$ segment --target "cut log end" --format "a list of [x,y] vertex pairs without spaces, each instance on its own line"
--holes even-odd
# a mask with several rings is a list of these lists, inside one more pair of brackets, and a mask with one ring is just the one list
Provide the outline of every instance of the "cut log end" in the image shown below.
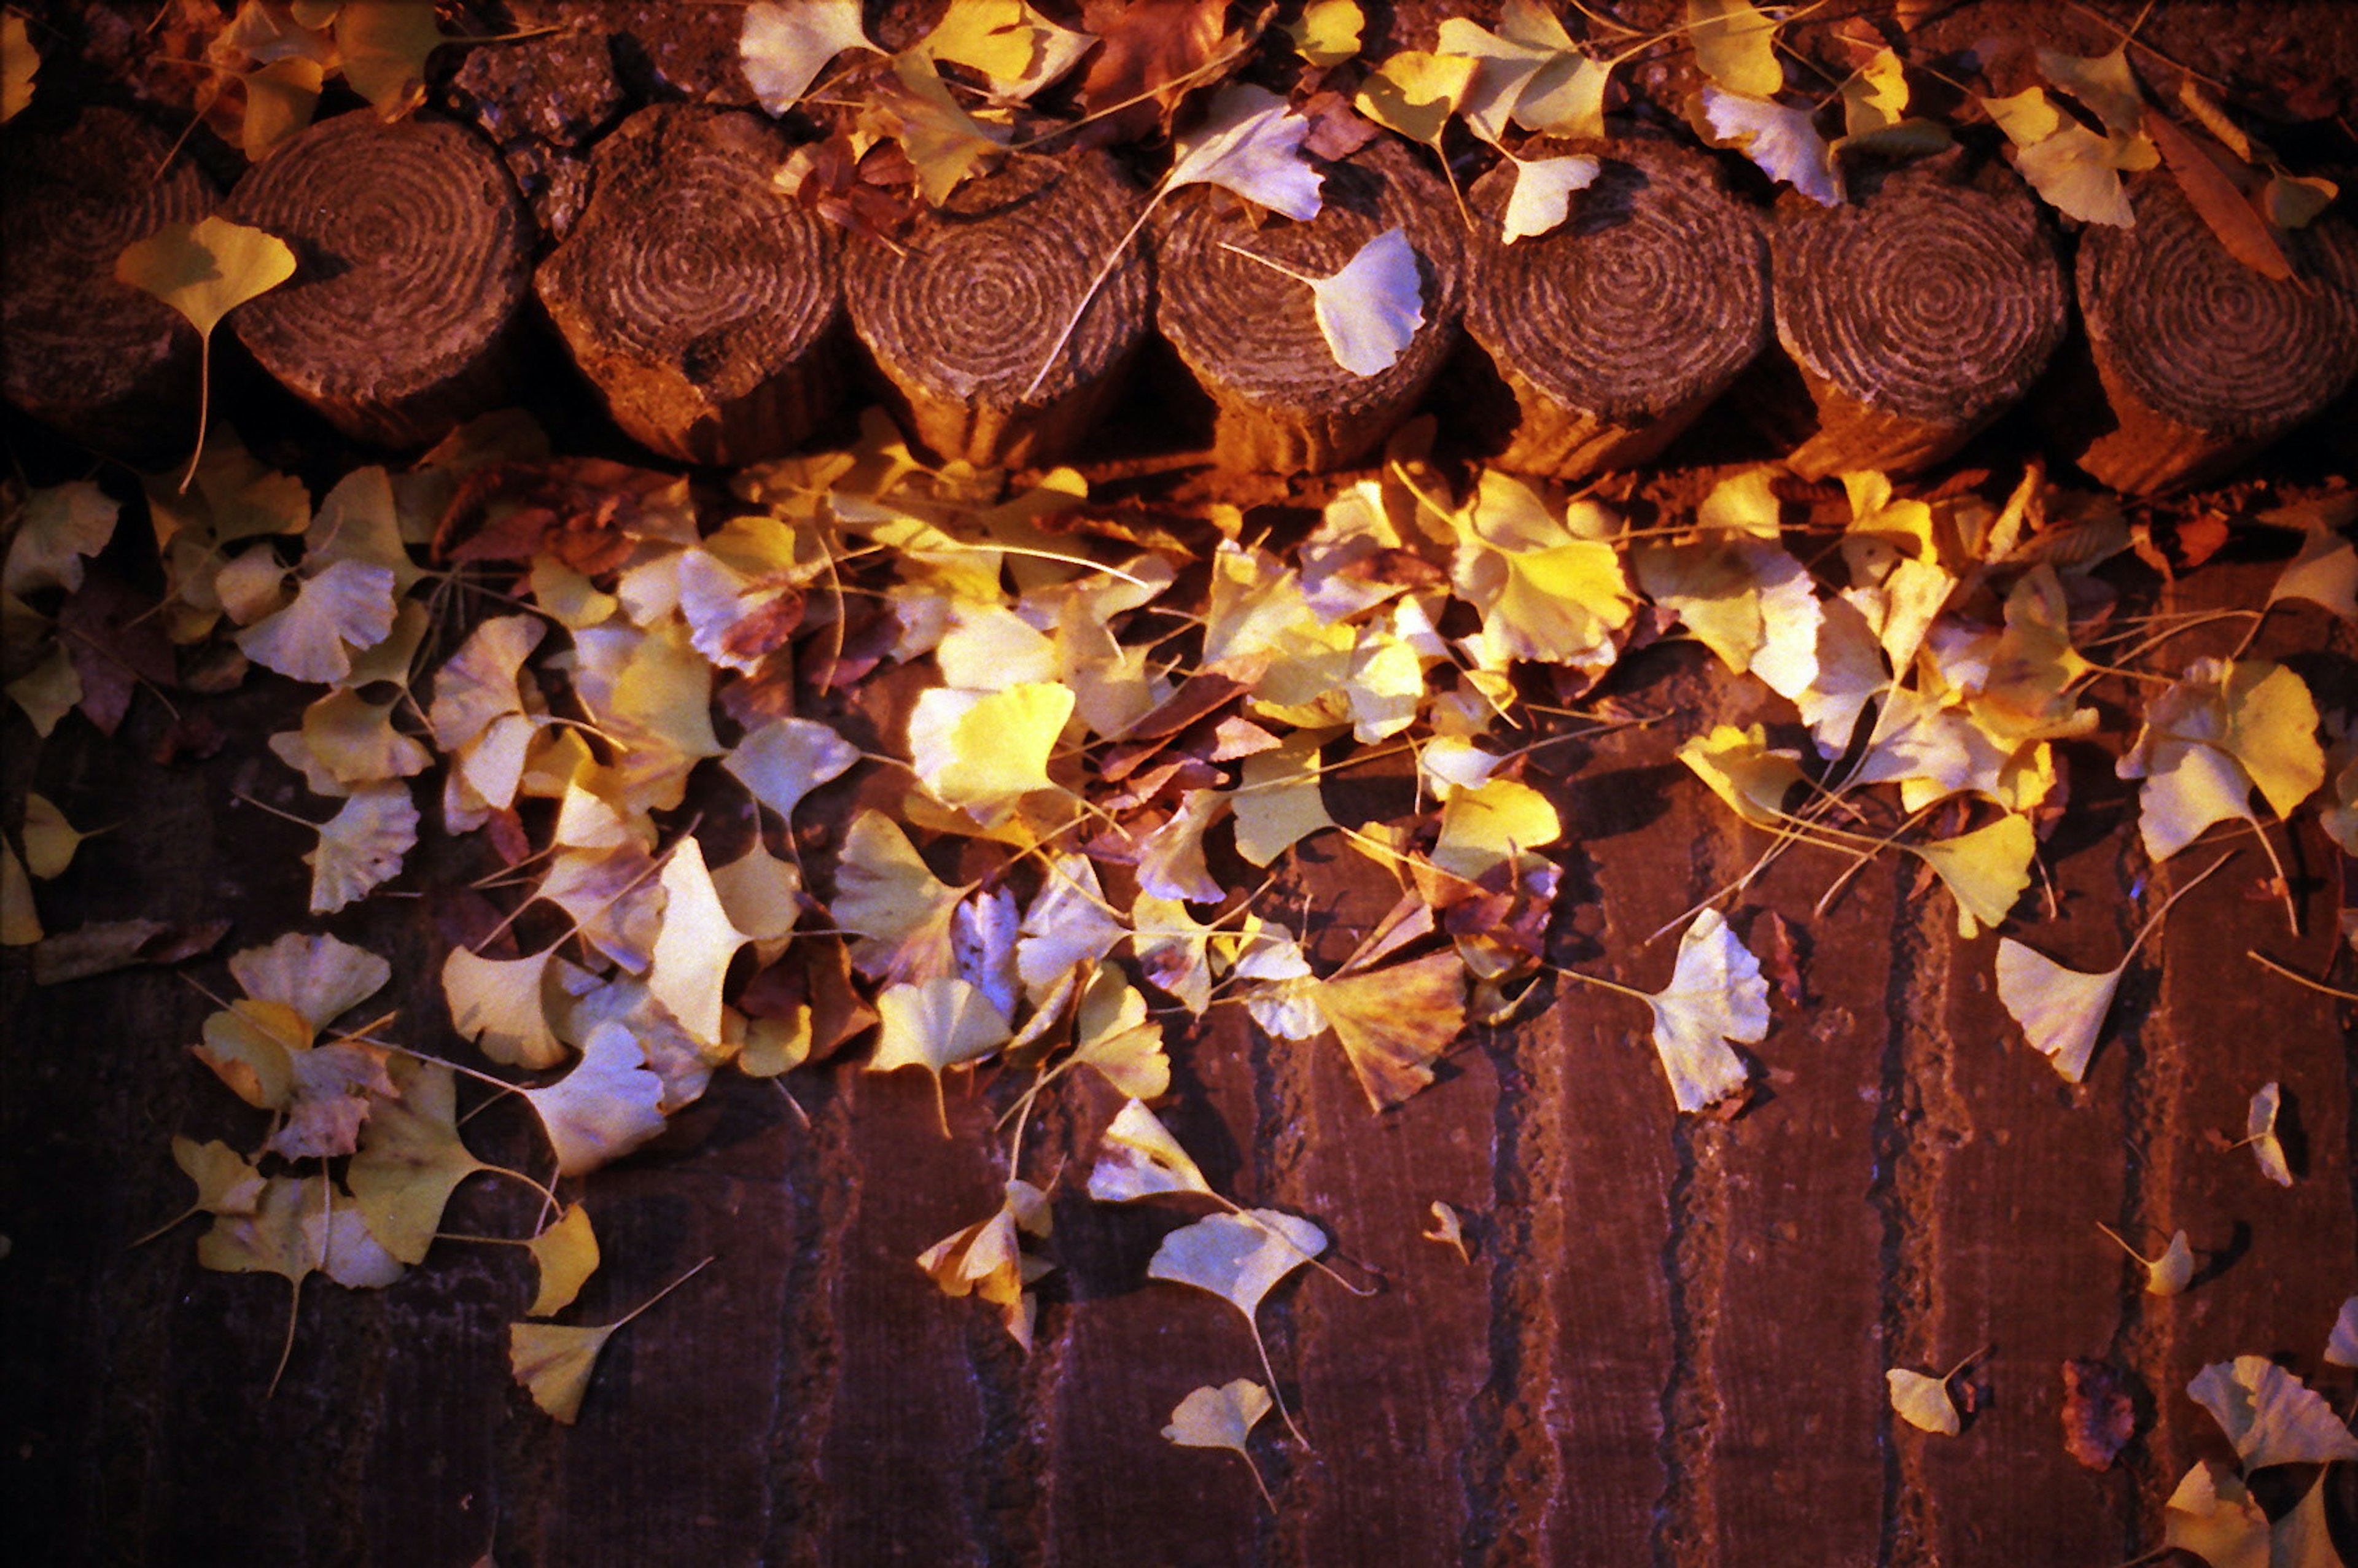
[[1863,205],[1792,211],[1772,233],[1776,330],[1818,405],[1819,430],[1787,459],[1793,470],[1811,478],[1866,468],[1911,472],[1942,460],[2028,394],[2062,340],[2068,322],[2064,275],[2055,244],[2028,192],[2009,185],[1996,191],[1951,183],[1940,170],[1928,168],[1894,175]]
[[[1065,159],[1015,157],[988,178],[962,187],[941,211],[925,215],[904,238],[900,254],[871,240],[855,245],[846,271],[851,322],[888,384],[906,429],[936,456],[989,466],[1032,466],[1069,454],[1115,397],[1150,324],[1152,261],[1138,242],[1114,260],[1144,201],[1104,154]],[[1111,269],[1091,297],[1089,284],[1110,263]]]
[[1763,348],[1768,330],[1768,250],[1757,220],[1724,192],[1711,160],[1662,143],[1625,138],[1592,148],[1603,165],[1592,185],[1574,194],[1567,222],[1547,233],[1502,243],[1499,221],[1516,177],[1506,163],[1476,182],[1471,196],[1484,227],[1468,252],[1467,334],[1487,352],[1516,399],[1520,417],[1498,463],[1504,467],[1565,479],[1650,460],[1731,384]]
[[2302,231],[2276,234],[2296,275],[2292,280],[2271,280],[2233,258],[2166,176],[2138,180],[2130,192],[2136,222],[2131,228],[2092,227],[2082,237],[2077,276],[2082,317],[2115,427],[2094,438],[2077,460],[2099,482],[2133,493],[2150,493],[2218,476],[2322,412],[2358,375],[2358,229],[2330,215]]
[[115,262],[124,248],[169,222],[197,223],[217,200],[211,186],[163,134],[124,110],[91,106],[59,135],[40,137],[12,127],[0,157],[0,385],[8,402],[75,441],[142,468],[158,469],[186,455],[198,418],[200,340],[185,319],[161,301],[115,278]]
[[[1173,200],[1157,234],[1158,328],[1218,407],[1214,460],[1224,467],[1301,473],[1341,467],[1370,451],[1406,416],[1456,341],[1462,288],[1458,218],[1449,192],[1407,149],[1384,138],[1326,171],[1320,214],[1299,223],[1274,216],[1260,226],[1238,199],[1208,188],[1189,188]],[[1393,227],[1403,229],[1419,259],[1424,319],[1390,367],[1365,377],[1338,364],[1315,320],[1312,289],[1262,263],[1224,247],[1234,245],[1299,274],[1324,277],[1338,272],[1368,242]]]
[[590,202],[571,233],[540,267],[535,287],[580,368],[603,396],[619,427],[651,449],[687,462],[734,464],[776,457],[801,444],[838,404],[841,375],[841,247],[832,226],[779,194],[771,177],[789,150],[780,129],[751,113],[660,104],[637,113],[597,147]]
[[532,222],[509,175],[488,145],[456,124],[422,118],[393,123],[356,111],[321,122],[287,142],[237,186],[228,215],[284,238],[297,257],[294,280],[244,306],[232,318],[241,341],[272,375],[353,438],[391,448],[420,447],[514,395],[518,381],[515,341],[528,276]]

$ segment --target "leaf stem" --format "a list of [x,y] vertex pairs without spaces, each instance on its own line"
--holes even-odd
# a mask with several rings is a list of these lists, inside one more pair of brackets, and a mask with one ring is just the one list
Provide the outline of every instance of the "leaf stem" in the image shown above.
[[2267,970],[2317,993],[2343,1001],[2358,1003],[2358,993],[2335,988],[2314,979],[2273,959],[2255,949],[2246,949],[2246,957]]
[[704,1259],[691,1266],[681,1274],[656,1291],[654,1294],[608,1326],[609,1331],[620,1329],[660,1302],[715,1260],[715,1255],[708,1255]]

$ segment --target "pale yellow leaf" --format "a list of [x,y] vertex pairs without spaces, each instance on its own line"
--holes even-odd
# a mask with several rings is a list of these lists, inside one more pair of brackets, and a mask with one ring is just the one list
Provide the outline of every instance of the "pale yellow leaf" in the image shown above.
[[930,792],[945,804],[968,812],[988,824],[1004,816],[1025,794],[1055,787],[1046,767],[1076,702],[1071,689],[1056,683],[1023,683],[993,693],[976,693],[938,687],[921,695],[908,721],[912,766]]
[[2100,1031],[2125,969],[2119,968],[2095,975],[2071,969],[2012,939],[2001,937],[1995,964],[1999,999],[2020,1025],[2031,1045],[2050,1058],[2060,1075],[2071,1083],[2081,1082],[2094,1051]]
[[1394,227],[1370,240],[1336,274],[1312,281],[1314,318],[1336,363],[1357,376],[1373,376],[1390,367],[1407,349],[1425,319],[1418,256],[1402,229]]
[[388,119],[414,106],[423,97],[427,58],[448,38],[439,30],[434,7],[411,0],[348,0],[335,12],[335,38],[348,84]]
[[1368,74],[1354,102],[1354,107],[1369,119],[1413,141],[1436,147],[1449,120],[1455,114],[1476,73],[1477,62],[1466,57],[1401,49]]
[[1357,0],[1309,0],[1299,18],[1286,27],[1299,54],[1314,67],[1326,69],[1338,65],[1358,53],[1365,19]]
[[717,1046],[721,1035],[721,991],[731,960],[751,937],[731,924],[694,837],[681,838],[666,860],[660,881],[665,896],[661,929],[652,950],[648,990],[698,1042]]
[[367,784],[356,787],[335,816],[319,827],[319,843],[302,858],[314,869],[308,908],[315,914],[332,913],[362,898],[400,871],[405,856],[416,845],[419,816],[406,785],[397,781]]
[[1784,72],[1774,48],[1778,21],[1763,13],[1747,0],[1687,0],[1685,20],[1698,65],[1704,74],[1727,92],[1761,99],[1771,97],[1784,86]]
[[1671,983],[1649,999],[1654,1013],[1653,1041],[1681,1111],[1696,1112],[1744,1089],[1748,1073],[1728,1043],[1757,1044],[1766,1037],[1770,1022],[1767,985],[1757,960],[1713,909],[1699,914],[1682,935]]
[[546,1087],[520,1090],[542,1123],[563,1176],[579,1175],[617,1159],[660,1133],[665,1125],[662,1111],[665,1091],[664,1080],[646,1068],[644,1050],[629,1030],[615,1022],[600,1022],[589,1032],[579,1063],[562,1078]]
[[855,935],[850,951],[855,968],[873,978],[898,980],[927,979],[953,974],[957,968],[950,946],[950,922],[968,889],[949,887],[937,880],[900,827],[878,811],[862,810],[847,829],[836,867],[836,894],[828,907],[837,926]]
[[1288,738],[1281,747],[1248,757],[1242,764],[1240,785],[1230,795],[1238,852],[1251,864],[1266,867],[1293,844],[1335,825],[1325,806],[1318,781],[1317,750],[1326,737],[1322,731],[1305,731]]
[[2027,816],[2010,814],[1982,827],[1948,839],[1907,845],[1908,850],[1931,864],[1957,902],[1959,935],[1971,939],[1982,927],[2001,925],[2031,881],[2031,864],[2036,849],[2036,835]]
[[112,539],[121,503],[105,494],[94,481],[77,481],[59,485],[35,488],[27,492],[5,547],[5,567],[0,567],[0,591],[21,598],[51,589],[78,589],[84,579],[83,559],[98,555]]
[[1572,192],[1589,187],[1603,168],[1597,159],[1582,154],[1534,159],[1512,159],[1516,171],[1515,184],[1503,215],[1501,238],[1504,243],[1543,234],[1560,226],[1568,216]]
[[798,101],[827,63],[846,49],[859,49],[880,53],[864,33],[860,0],[791,0],[791,4],[759,0],[745,8],[739,44],[741,70],[763,108],[774,115],[784,114]]
[[801,800],[815,789],[845,773],[860,756],[859,750],[829,726],[803,718],[776,719],[748,733],[725,757],[722,765],[741,781],[758,801],[789,821]]
[[457,1127],[453,1076],[449,1067],[397,1054],[387,1063],[387,1072],[398,1093],[373,1100],[347,1174],[355,1202],[372,1234],[391,1255],[410,1265],[424,1260],[453,1189],[469,1176],[488,1168],[464,1146]]
[[1321,175],[1302,155],[1302,144],[1311,129],[1310,121],[1289,114],[1287,103],[1263,88],[1234,82],[1216,95],[1201,126],[1174,144],[1175,160],[1163,183],[1166,190],[1198,183],[1215,184],[1297,221],[1308,221],[1319,212]]
[[1783,181],[1822,206],[1833,207],[1845,201],[1844,178],[1826,140],[1815,128],[1810,112],[1708,85],[1702,90],[1704,113],[1716,144],[1739,149],[1772,178]]
[[1102,1134],[1098,1160],[1087,1181],[1087,1196],[1098,1202],[1127,1202],[1141,1197],[1170,1193],[1214,1194],[1196,1164],[1159,1119],[1139,1098],[1129,1098]]
[[33,877],[46,881],[59,877],[68,868],[80,844],[91,836],[74,829],[59,807],[38,792],[26,794],[21,828],[25,868]]
[[1946,1380],[1903,1368],[1891,1368],[1886,1374],[1891,1407],[1902,1419],[1920,1430],[1937,1434],[1954,1436],[1962,1430],[1961,1418],[1948,1391]]
[[493,959],[457,947],[446,958],[440,979],[454,1028],[495,1061],[536,1070],[554,1066],[565,1059],[566,1050],[550,1025],[561,995],[579,994],[593,981],[590,975],[558,956],[555,948],[515,959]]
[[114,268],[117,279],[155,296],[185,317],[201,336],[208,339],[214,326],[232,309],[288,279],[295,270],[295,257],[284,242],[259,229],[239,225],[214,215],[196,224],[167,223],[147,237],[126,246]]
[[2271,1568],[2269,1520],[2232,1468],[2203,1460],[2190,1469],[2165,1505],[2165,1545],[2194,1553],[2213,1568]]
[[510,1356],[513,1376],[545,1412],[568,1426],[576,1422],[600,1353],[617,1325],[580,1327],[539,1324],[514,1323],[510,1325]]
[[2281,1186],[2292,1186],[2294,1178],[2277,1127],[2283,1096],[2278,1082],[2271,1081],[2254,1093],[2247,1108],[2245,1140],[2252,1147],[2260,1170],[2267,1179]]
[[567,1208],[560,1218],[531,1239],[527,1247],[536,1267],[538,1281],[535,1299],[526,1309],[527,1315],[540,1317],[553,1314],[571,1303],[600,1261],[600,1249],[585,1207],[577,1202]]
[[2358,1459],[2358,1440],[2328,1402],[2293,1373],[2262,1356],[2245,1355],[2203,1367],[2188,1385],[2188,1394],[2210,1411],[2234,1447],[2246,1472],[2283,1464],[2324,1464]]
[[357,560],[341,560],[301,580],[293,602],[239,632],[235,641],[240,649],[256,663],[294,679],[320,684],[341,682],[351,673],[354,653],[381,642],[392,632],[395,615],[396,576],[389,568]]

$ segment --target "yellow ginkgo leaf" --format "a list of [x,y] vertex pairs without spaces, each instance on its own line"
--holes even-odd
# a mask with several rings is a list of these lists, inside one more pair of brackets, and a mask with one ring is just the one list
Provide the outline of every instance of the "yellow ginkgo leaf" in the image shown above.
[[1414,50],[1398,50],[1367,76],[1353,106],[1371,120],[1414,141],[1436,147],[1450,118],[1455,114],[1476,73],[1477,61],[1466,57]]
[[513,1376],[541,1409],[561,1423],[571,1424],[577,1420],[599,1356],[610,1337],[688,1281],[713,1260],[708,1256],[618,1320],[603,1325],[580,1327],[514,1322],[510,1328],[510,1358]]
[[336,12],[334,27],[336,43],[347,83],[388,119],[414,106],[423,96],[427,60],[433,51],[449,39],[439,30],[433,6],[405,0],[348,0]]
[[1904,1368],[1890,1368],[1886,1373],[1890,1403],[1894,1411],[1910,1425],[1930,1433],[1956,1436],[1962,1429],[1961,1418],[1948,1391],[1946,1378],[1936,1378]]
[[790,821],[796,805],[814,789],[845,773],[860,755],[860,751],[830,727],[817,721],[792,717],[775,719],[747,734],[724,758],[721,766],[739,779],[760,803]]
[[1285,27],[1302,58],[1314,68],[1329,69],[1352,58],[1359,49],[1366,19],[1357,0],[1308,0],[1299,18]]
[[760,104],[773,115],[785,114],[802,96],[824,67],[838,55],[852,48],[880,53],[865,34],[860,0],[793,0],[793,4],[758,0],[745,8],[739,45],[741,69]]
[[730,925],[752,942],[760,963],[772,963],[784,951],[802,913],[802,880],[798,864],[773,857],[757,838],[742,857],[711,871],[711,881]]
[[1579,51],[1551,7],[1535,0],[1507,0],[1496,36],[1466,17],[1450,17],[1441,22],[1437,36],[1441,53],[1474,59],[1476,71],[1461,96],[1459,110],[1469,131],[1495,146],[1501,141],[1510,122],[1549,135],[1580,140],[1603,136],[1603,102],[1611,67]]
[[580,1059],[568,1075],[549,1086],[520,1091],[541,1121],[563,1176],[579,1175],[618,1158],[661,1132],[665,1125],[661,1108],[665,1092],[663,1080],[646,1067],[644,1052],[630,1030],[618,1023],[601,1021],[589,1032]]
[[1089,1175],[1086,1190],[1091,1200],[1101,1202],[1124,1202],[1171,1192],[1215,1195],[1197,1165],[1164,1126],[1145,1105],[1134,1098],[1127,1101],[1102,1134],[1098,1160]]
[[2270,1568],[2270,1524],[2266,1513],[2233,1468],[2207,1459],[2197,1463],[2181,1480],[2165,1505],[2165,1546],[2189,1552],[2216,1568]]
[[440,979],[454,1028],[495,1061],[536,1070],[555,1066],[566,1058],[566,1049],[552,1029],[550,1022],[563,994],[579,994],[593,978],[550,950],[514,959],[491,959],[464,948],[454,948],[446,959]]
[[296,680],[322,684],[342,682],[352,674],[355,653],[383,642],[393,631],[396,611],[396,575],[387,568],[357,560],[341,560],[303,579],[293,601],[238,633],[237,646],[256,663]]
[[60,876],[70,864],[80,844],[91,836],[74,829],[58,806],[39,793],[28,793],[25,800],[22,833],[26,870],[35,878],[46,881]]
[[1509,244],[1521,238],[1539,236],[1558,228],[1568,217],[1572,193],[1588,187],[1597,177],[1603,166],[1596,158],[1581,154],[1541,158],[1512,159],[1516,171],[1515,183],[1502,217],[1501,241]]
[[1905,846],[1934,869],[1957,902],[1959,935],[1971,939],[1982,927],[2000,925],[2029,885],[2031,862],[2036,850],[2036,836],[2028,817],[2011,813],[1985,827],[1951,838]]
[[400,871],[404,859],[416,843],[419,816],[406,786],[396,780],[356,787],[334,818],[319,827],[319,842],[302,858],[314,869],[309,907],[313,914],[331,913],[355,902]]
[[835,896],[828,907],[838,927],[855,935],[849,951],[854,967],[872,978],[900,981],[932,979],[957,972],[950,942],[951,921],[969,888],[949,886],[937,880],[900,827],[879,811],[864,810],[849,825],[838,857]]
[[2137,1261],[2146,1271],[2145,1292],[2164,1297],[2182,1293],[2190,1283],[2195,1271],[2195,1259],[2187,1232],[2181,1228],[2174,1232],[2160,1257],[2147,1259],[2111,1227],[2099,1223],[2097,1227]]
[[2280,1084],[2271,1081],[2254,1093],[2248,1105],[2244,1140],[2252,1148],[2263,1175],[2280,1186],[2292,1186],[2294,1180],[2287,1154],[2277,1130],[2282,1101]]
[[1784,86],[1784,71],[1774,49],[1778,22],[1746,0],[1687,0],[1685,22],[1699,67],[1708,78],[1728,92],[1763,99],[1772,96]]
[[2347,1368],[2358,1367],[2358,1294],[2344,1299],[2330,1334],[2323,1357],[2329,1364]]
[[1461,1216],[1454,1206],[1441,1200],[1433,1200],[1429,1206],[1432,1223],[1420,1233],[1422,1238],[1451,1247],[1463,1261],[1470,1264],[1472,1260]]
[[1463,1031],[1466,1022],[1466,968],[1459,955],[1451,950],[1408,962],[1321,980],[1306,979],[1291,982],[1336,1037],[1370,1106],[1379,1112],[1401,1103],[1433,1083],[1433,1064]]
[[1239,787],[1230,795],[1238,852],[1252,864],[1265,867],[1295,842],[1336,825],[1326,811],[1319,784],[1318,750],[1333,732],[1313,730],[1291,735],[1282,746],[1249,756],[1243,762]]
[[250,161],[260,162],[312,122],[324,82],[324,70],[318,60],[297,56],[272,61],[246,73],[242,79],[247,100],[240,134],[241,147]]
[[296,270],[295,255],[283,241],[261,230],[236,224],[218,216],[209,216],[197,224],[167,223],[151,235],[126,246],[115,263],[115,277],[158,298],[188,319],[200,339],[200,414],[196,442],[180,489],[186,491],[203,450],[210,378],[210,345],[211,330],[232,309],[286,281]]
[[731,925],[705,863],[699,843],[691,836],[681,839],[667,858],[659,881],[665,894],[661,929],[654,947],[648,982],[650,992],[697,1041],[717,1046],[721,1035],[722,989],[731,960],[751,937]]
[[933,1078],[944,1136],[951,1136],[941,1074],[950,1066],[969,1063],[994,1053],[1012,1036],[1007,1018],[983,991],[965,979],[950,976],[888,986],[876,999],[880,1025],[878,1042],[868,1070],[885,1072],[914,1065],[925,1068]]
[[92,481],[74,481],[61,485],[34,488],[25,494],[20,511],[16,512],[0,573],[0,590],[21,599],[50,589],[79,589],[84,579],[84,559],[99,554],[112,538],[122,506]]
[[1790,791],[1805,781],[1796,751],[1768,748],[1765,727],[1757,724],[1742,730],[1725,724],[1716,726],[1708,735],[1693,737],[1679,749],[1678,757],[1745,821],[1765,827],[1776,827],[1786,817],[1782,804]]
[[599,1355],[617,1325],[580,1327],[539,1324],[512,1323],[510,1352],[512,1374],[541,1410],[560,1422],[571,1424],[577,1421]]
[[526,1243],[537,1271],[538,1282],[535,1299],[526,1309],[527,1316],[548,1317],[571,1303],[600,1261],[600,1249],[585,1207],[577,1202],[566,1209],[561,1217]]
[[1681,1111],[1695,1112],[1744,1089],[1747,1069],[1727,1043],[1757,1044],[1765,1038],[1770,1022],[1766,983],[1757,960],[1714,909],[1699,914],[1682,935],[1671,985],[1648,998],[1655,1014],[1654,1041]]
[[1563,835],[1563,819],[1553,805],[1540,792],[1516,779],[1494,775],[1476,787],[1455,791],[1443,807],[1439,834],[1430,856],[1433,864],[1449,874],[1473,882],[1497,868],[1519,865],[1537,849],[1554,843]]
[[1093,35],[1059,27],[1024,0],[955,0],[919,47],[936,59],[969,67],[988,78],[991,92],[1001,99],[1023,101],[1064,77],[1097,43]]
[[2010,938],[2001,938],[1996,960],[1998,995],[2007,1011],[2023,1028],[2031,1045],[2050,1058],[2060,1075],[2072,1084],[2082,1081],[2126,964],[2095,975],[2071,969]]
[[1019,1232],[1041,1238],[1049,1235],[1052,1215],[1044,1193],[1019,1178],[1006,1183],[1001,1206],[990,1217],[947,1236],[919,1256],[916,1263],[946,1294],[957,1299],[973,1295],[999,1308],[1011,1335],[1027,1353],[1032,1347],[1037,1301],[1024,1288],[1052,1267],[1044,1260],[1022,1253]]
[[411,1265],[424,1260],[452,1191],[471,1173],[491,1169],[466,1149],[457,1127],[453,1073],[446,1066],[397,1054],[386,1065],[398,1094],[373,1101],[347,1174],[355,1201],[373,1235],[395,1257]]
[[1170,1086],[1170,1062],[1164,1052],[1163,1027],[1151,1019],[1145,1000],[1116,966],[1102,964],[1082,994],[1075,1020],[1075,1058],[1105,1078],[1116,1090],[1136,1100],[1162,1096]]
[[1217,1214],[1167,1234],[1149,1264],[1149,1278],[1190,1285],[1227,1301],[1244,1316],[1271,1386],[1278,1382],[1258,1328],[1257,1310],[1270,1291],[1297,1269],[1314,1261],[1328,1242],[1324,1231],[1311,1222],[1279,1211],[1254,1209],[1237,1214]]
[[1174,1411],[1161,1435],[1178,1446],[1229,1449],[1244,1459],[1263,1498],[1273,1510],[1276,1506],[1246,1446],[1251,1431],[1273,1406],[1269,1390],[1254,1380],[1243,1378],[1223,1386],[1202,1386],[1189,1392]]
[[1068,687],[1049,683],[1022,683],[997,692],[979,693],[937,687],[920,696],[908,723],[912,765],[929,791],[946,805],[968,811],[987,825],[1007,815],[1024,794],[1055,787],[1046,766],[1073,708],[1076,697]]

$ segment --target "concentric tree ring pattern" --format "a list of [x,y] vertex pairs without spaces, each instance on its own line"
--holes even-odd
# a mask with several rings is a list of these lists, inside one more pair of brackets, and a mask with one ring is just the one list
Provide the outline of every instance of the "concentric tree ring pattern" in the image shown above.
[[2282,238],[2299,276],[2294,282],[2270,279],[2234,259],[2172,187],[2148,180],[2131,193],[2136,222],[2131,229],[2091,228],[2082,238],[2078,278],[2082,311],[2102,363],[2143,405],[2190,427],[2231,438],[2272,436],[2313,415],[2358,373],[2358,232],[2331,219]]
[[544,269],[540,290],[585,362],[613,355],[652,365],[674,365],[719,402],[741,397],[795,362],[826,331],[838,308],[839,246],[827,222],[780,194],[770,178],[787,148],[775,128],[742,113],[666,105],[642,111],[599,147],[592,200],[580,222]]
[[[1210,188],[1191,188],[1177,194],[1157,239],[1158,326],[1199,377],[1259,405],[1294,409],[1331,411],[1378,407],[1422,384],[1449,347],[1460,291],[1455,211],[1446,191],[1387,137],[1326,171],[1320,214],[1305,222],[1273,218],[1258,227],[1238,199]],[[1302,275],[1325,277],[1339,271],[1369,241],[1394,226],[1404,229],[1422,263],[1424,323],[1399,361],[1372,377],[1359,377],[1337,364],[1317,326],[1309,287],[1226,246],[1247,250]]]
[[294,281],[242,308],[233,319],[241,340],[273,375],[310,395],[384,404],[433,388],[467,366],[507,326],[526,287],[529,217],[505,168],[481,138],[455,124],[424,119],[387,124],[368,114],[347,114],[324,121],[294,138],[243,178],[231,199],[230,216],[286,239],[298,260]]
[[[1765,243],[1757,222],[1719,189],[1708,161],[1662,147],[1622,144],[1605,152],[1597,179],[1574,196],[1566,222],[1545,234],[1482,247],[1482,274],[1467,296],[1466,329],[1495,360],[1567,407],[1625,424],[1641,424],[1724,388],[1759,351],[1768,331]],[[1476,182],[1476,204],[1502,211],[1512,170],[1503,165],[1498,178]]]
[[1796,216],[1780,224],[1775,235],[1774,297],[1779,339],[1802,367],[1843,392],[1887,412],[1941,424],[1973,424],[2026,394],[2061,340],[2067,322],[2062,266],[2028,195],[1998,196],[1928,178],[1895,178],[1865,204]]
[[8,351],[0,359],[0,381],[9,400],[35,413],[111,401],[132,392],[173,357],[176,340],[187,350],[189,396],[194,395],[194,333],[169,306],[114,279],[114,263],[124,247],[169,222],[196,223],[212,210],[215,197],[201,175],[185,157],[166,162],[171,141],[127,112],[93,105],[62,135],[38,138],[10,136],[0,182],[0,327]]
[[[1144,200],[1100,154],[1072,159],[1020,158],[959,190],[944,211],[927,215],[903,238],[901,256],[874,243],[860,245],[847,274],[847,301],[856,330],[893,380],[914,395],[1011,407],[1021,402],[1097,275],[1126,234]],[[1152,267],[1145,252],[1133,244],[1112,268],[1030,402],[1046,405],[1108,373],[1140,342],[1149,318]]]

